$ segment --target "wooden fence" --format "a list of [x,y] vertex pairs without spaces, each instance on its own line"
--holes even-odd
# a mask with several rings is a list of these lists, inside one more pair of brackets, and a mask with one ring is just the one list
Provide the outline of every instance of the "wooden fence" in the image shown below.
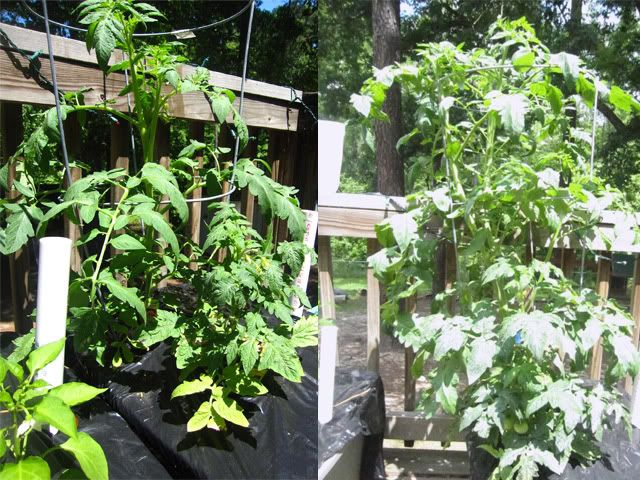
[[[406,201],[401,197],[389,197],[378,194],[351,194],[338,193],[329,195],[320,195],[318,203],[319,220],[318,233],[319,277],[321,301],[321,317],[336,319],[334,294],[333,293],[330,237],[346,237],[367,238],[369,256],[379,250],[374,229],[375,225],[385,219],[405,211]],[[633,226],[640,223],[640,214],[631,214],[615,211],[606,211],[591,240],[594,250],[604,252],[597,258],[596,292],[605,299],[609,296],[612,268],[610,256],[615,252],[632,253],[635,258],[630,310],[635,323],[633,338],[634,345],[638,348],[640,336],[640,244],[637,240]],[[452,416],[437,415],[427,421],[420,413],[414,412],[416,405],[416,384],[411,372],[414,355],[412,349],[405,349],[404,382],[404,411],[387,412],[386,438],[406,440],[423,440],[442,441],[446,440],[452,425]],[[381,290],[378,280],[374,277],[372,269],[367,269],[367,369],[379,371],[380,319]],[[572,276],[576,268],[578,243],[572,238],[564,238],[558,242],[555,259],[567,276]],[[434,294],[450,286],[455,278],[455,259],[453,248],[445,246],[444,261],[439,273],[440,278],[434,279]],[[590,369],[590,378],[600,379],[602,368],[602,349],[599,344],[594,347]],[[633,380],[627,377],[624,388],[628,394],[640,395],[640,387],[633,393]],[[405,312],[415,308],[415,301],[404,303]],[[614,241],[609,248],[604,240],[603,235]],[[544,244],[543,240],[538,239],[538,244]]]
[[[315,157],[307,153],[317,151],[317,135],[313,134],[314,124],[298,99],[305,98],[305,103],[312,104],[317,98],[303,96],[302,92],[289,88],[248,79],[245,84],[245,98],[243,112],[252,140],[241,156],[255,158],[257,147],[256,137],[264,130],[268,136],[267,160],[272,170],[272,178],[284,184],[297,186],[301,189],[300,200],[304,208],[314,208],[317,189],[309,188],[309,172],[314,172]],[[46,79],[51,79],[46,38],[44,33],[0,23],[0,28],[10,41],[0,35],[0,120],[3,162],[15,153],[23,137],[22,104],[53,106],[55,101],[53,94],[33,71],[29,61],[13,45],[30,54],[40,52],[40,72]],[[95,54],[87,52],[84,42],[53,36],[52,42],[59,88],[63,91],[76,91],[82,88],[91,88],[85,95],[85,104],[101,103],[106,98],[115,100],[114,108],[127,111],[126,98],[117,96],[125,85],[124,73],[114,73],[105,78],[97,65]],[[28,249],[24,248],[9,257],[9,270],[13,316],[16,322],[16,330],[22,332],[30,328],[30,322],[25,318],[29,304],[29,280],[30,262]],[[169,106],[169,113],[175,118],[188,120],[190,138],[203,141],[206,123],[214,121],[210,108],[201,93],[189,93],[172,97]],[[129,154],[131,142],[128,124],[113,122],[110,127],[110,143],[109,147],[110,167],[130,169],[131,164]],[[90,165],[93,159],[81,157],[81,131],[77,120],[72,115],[64,122],[69,155]],[[264,222],[251,194],[246,189],[238,193],[241,210],[258,229],[264,229]],[[157,162],[168,166],[170,125],[159,125],[156,148]],[[241,77],[210,71],[210,81],[214,85],[240,92]],[[187,228],[193,240],[199,242],[202,203],[190,203],[190,222]],[[66,235],[75,240],[79,235],[78,227],[66,219],[64,227]],[[17,165],[13,164],[9,172],[9,196],[20,195],[12,187]],[[283,239],[287,234],[284,222],[276,222],[275,231],[278,239]],[[221,146],[233,147],[233,138],[222,135],[219,140]],[[191,72],[195,67],[184,65],[178,67],[182,76]],[[79,257],[76,251],[72,258],[72,267],[77,270],[79,266]],[[121,52],[115,51],[110,64],[122,61]],[[83,171],[73,167],[72,174],[74,181],[81,177]],[[192,197],[201,198],[202,190],[195,190]]]

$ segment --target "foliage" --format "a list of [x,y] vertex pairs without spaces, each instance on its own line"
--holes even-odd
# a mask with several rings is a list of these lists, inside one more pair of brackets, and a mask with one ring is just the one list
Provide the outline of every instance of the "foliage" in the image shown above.
[[[53,388],[44,380],[37,378],[37,373],[54,360],[61,352],[64,346],[65,339],[44,345],[31,351],[33,335],[25,335],[16,341],[16,350],[8,358],[0,357],[0,405],[3,409],[2,413],[10,416],[12,420],[3,423],[5,427],[0,430],[0,458],[2,462],[0,469],[0,479],[31,478],[47,479],[51,477],[50,467],[43,457],[53,451],[60,449],[70,453],[75,459],[87,478],[91,480],[106,480],[108,476],[108,468],[105,456],[100,445],[87,434],[77,430],[76,419],[71,407],[87,402],[106,390],[95,388],[80,382],[70,382]],[[53,447],[41,456],[28,456],[29,435],[42,424],[46,424],[56,428],[69,438],[58,446]]]
[[[575,285],[549,262],[558,239],[573,235],[588,250],[603,209],[626,206],[619,192],[588,173],[590,133],[572,126],[570,110],[579,101],[591,106],[594,93],[593,73],[582,66],[578,57],[567,53],[551,54],[524,19],[513,21],[499,19],[489,30],[488,48],[466,49],[447,42],[420,44],[416,59],[380,69],[352,99],[354,106],[366,116],[365,124],[386,117],[381,108],[389,85],[397,81],[418,105],[416,124],[397,146],[416,141],[428,155],[422,167],[427,188],[408,197],[409,211],[375,227],[383,249],[368,260],[381,280],[386,283],[389,299],[383,308],[384,317],[402,343],[416,352],[415,372],[421,372],[425,361],[432,356],[437,366],[429,372],[430,386],[424,391],[421,406],[429,416],[439,408],[458,417],[460,431],[473,431],[484,443],[483,447],[500,460],[492,478],[533,479],[543,467],[560,474],[572,454],[590,460],[598,454],[593,440],[601,438],[604,427],[629,417],[615,386],[620,379],[638,372],[640,360],[631,340],[632,319],[613,303]],[[432,279],[437,246],[443,239],[452,243],[456,257],[456,278],[452,288],[438,295],[428,316],[401,314],[400,302]],[[640,114],[640,104],[616,86],[599,85],[601,100],[614,110]],[[599,341],[611,362],[607,363],[602,385],[585,383],[582,375],[589,363],[591,348]],[[442,228],[434,228],[436,218]]]
[[[59,141],[58,121],[55,107],[41,114],[40,123],[11,160],[21,167],[13,186],[21,195],[0,205],[6,224],[0,230],[0,250],[6,254],[14,252],[32,238],[44,235],[50,222],[63,215],[85,228],[76,246],[87,247],[81,268],[70,282],[70,328],[77,351],[92,353],[100,364],[110,363],[114,367],[133,360],[135,354],[165,340],[174,344],[178,366],[188,375],[208,375],[220,386],[226,369],[242,362],[230,353],[222,363],[216,351],[202,349],[224,338],[224,346],[238,339],[255,316],[270,315],[276,318],[274,326],[261,325],[255,332],[257,371],[271,370],[297,382],[302,371],[295,349],[300,346],[291,314],[290,298],[297,295],[308,306],[304,293],[292,287],[307,250],[299,241],[304,233],[304,216],[295,197],[297,190],[276,183],[249,159],[239,159],[236,166],[219,158],[230,149],[192,139],[171,159],[167,169],[154,162],[159,125],[169,121],[168,102],[173,96],[193,92],[201,93],[212,109],[217,133],[222,126],[232,129],[243,150],[249,138],[246,125],[234,106],[235,93],[209,84],[209,71],[201,67],[181,76],[178,64],[187,60],[176,52],[180,45],[174,41],[155,45],[140,43],[132,34],[163,17],[153,5],[130,1],[86,0],[78,8],[81,23],[88,26],[87,49],[94,50],[106,75],[129,70],[129,83],[118,96],[131,95],[134,106],[130,114],[117,111],[114,98],[95,105],[85,105],[82,91],[65,93],[61,107],[63,119],[72,114],[82,120],[86,112],[101,113],[131,124],[139,135],[143,164],[137,173],[120,169],[102,170],[87,174],[67,188],[44,189],[42,178],[62,178],[61,162],[43,161],[42,150]],[[188,198],[195,189],[205,188],[210,195],[220,194],[223,182],[232,182],[255,195],[267,226],[276,218],[285,220],[294,241],[281,243],[275,249],[270,232],[264,240],[233,207],[223,201],[210,203],[214,215],[207,228],[207,239],[201,247],[190,240],[183,228],[189,218]],[[197,309],[188,313],[172,294],[159,288],[170,279],[192,284],[197,291]],[[245,368],[235,377],[238,383],[253,381],[252,367],[244,356]],[[229,393],[241,393],[231,388],[224,391],[225,403]],[[116,58],[115,48],[124,52],[123,58]],[[195,158],[203,157],[202,168]],[[59,195],[59,203],[49,201]]]

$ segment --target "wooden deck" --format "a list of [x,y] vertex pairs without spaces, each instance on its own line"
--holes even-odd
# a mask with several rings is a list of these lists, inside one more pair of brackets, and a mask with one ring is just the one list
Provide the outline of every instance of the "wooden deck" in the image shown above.
[[451,447],[445,450],[436,442],[426,442],[416,441],[413,447],[405,447],[402,441],[396,440],[385,440],[384,447],[385,471],[388,480],[400,479],[405,480],[461,480],[470,478],[469,465],[465,444],[457,442],[452,443]]

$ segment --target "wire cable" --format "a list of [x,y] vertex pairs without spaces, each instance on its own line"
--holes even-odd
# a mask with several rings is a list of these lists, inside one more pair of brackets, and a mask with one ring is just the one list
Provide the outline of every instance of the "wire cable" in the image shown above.
[[[238,17],[248,9],[251,5],[255,4],[255,0],[249,0],[248,3],[235,13],[232,15],[221,20],[204,25],[191,28],[185,28],[176,30],[160,32],[136,33],[132,36],[137,37],[169,36],[172,35],[177,36],[186,33],[200,31],[218,26],[233,20]],[[49,19],[47,14],[44,16],[38,13],[29,6],[25,0],[22,0],[21,3],[31,14],[44,21],[48,24],[52,24],[64,28],[75,31],[86,33],[88,29],[66,24]]]

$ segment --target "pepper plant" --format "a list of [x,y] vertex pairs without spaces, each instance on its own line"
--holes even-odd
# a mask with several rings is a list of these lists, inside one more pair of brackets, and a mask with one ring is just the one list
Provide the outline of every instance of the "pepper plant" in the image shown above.
[[[398,141],[398,149],[408,142],[418,143],[425,159],[418,167],[427,188],[408,195],[408,210],[375,226],[382,250],[368,260],[388,292],[382,315],[402,343],[417,353],[413,373],[420,376],[428,359],[436,364],[428,373],[429,386],[422,394],[420,405],[428,417],[440,410],[455,416],[457,428],[479,438],[482,447],[498,459],[491,479],[531,479],[548,470],[561,474],[571,456],[590,461],[598,456],[596,441],[602,438],[603,429],[623,420],[628,425],[628,413],[617,387],[619,380],[638,371],[639,357],[630,337],[633,325],[629,315],[615,304],[576,284],[551,263],[554,248],[565,238],[573,237],[588,251],[604,208],[625,208],[620,194],[590,171],[591,132],[574,120],[576,110],[592,109],[597,88],[599,100],[624,116],[640,114],[640,104],[617,86],[607,87],[571,53],[550,54],[525,19],[511,21],[500,19],[489,29],[487,47],[468,50],[447,42],[418,45],[417,59],[385,67],[365,82],[360,95],[352,95],[352,104],[366,117],[364,123],[387,119],[383,109],[386,91],[395,81],[416,104],[414,128]],[[433,279],[436,251],[441,241],[449,244],[455,255],[456,269],[453,286],[435,297],[428,315],[404,313],[400,303]],[[601,382],[589,382],[585,378],[593,347],[599,342],[605,353],[605,371]]]
[[[16,350],[7,358],[0,357],[0,416],[9,418],[0,422],[0,479],[33,478],[46,479],[51,478],[51,469],[44,457],[59,449],[68,452],[75,458],[86,477],[92,480],[108,480],[108,467],[104,453],[99,444],[86,433],[77,431],[76,419],[71,407],[87,402],[106,390],[96,388],[80,382],[71,382],[52,388],[46,381],[37,378],[37,373],[55,359],[63,349],[65,340],[50,343],[31,350],[32,338],[25,336],[18,339]],[[29,441],[31,433],[41,424],[46,424],[56,428],[69,437],[66,441],[43,452],[41,456],[30,454]]]
[[[71,281],[69,304],[76,351],[91,353],[99,363],[117,367],[133,360],[135,354],[163,341],[173,341],[178,365],[188,382],[188,375],[211,378],[210,386],[223,388],[221,398],[240,412],[228,394],[264,393],[264,387],[247,389],[238,385],[257,383],[267,369],[299,382],[302,367],[294,348],[312,342],[313,322],[306,319],[293,323],[290,300],[295,295],[309,306],[304,293],[292,286],[307,252],[300,240],[305,230],[305,219],[295,196],[297,190],[274,181],[250,159],[241,158],[234,165],[219,158],[229,150],[191,139],[166,169],[153,161],[159,123],[170,121],[169,101],[173,96],[199,91],[211,107],[217,130],[230,127],[242,151],[248,142],[248,128],[233,105],[235,93],[209,84],[209,71],[201,67],[181,78],[178,63],[187,60],[175,53],[177,41],[151,45],[139,42],[133,33],[163,16],[154,6],[129,0],[87,0],[78,7],[80,22],[87,25],[87,50],[95,50],[99,65],[107,76],[127,69],[130,81],[117,97],[92,106],[84,103],[85,90],[64,93],[61,108],[62,119],[73,113],[81,122],[87,113],[108,115],[116,121],[125,121],[134,127],[142,147],[142,166],[136,173],[118,169],[89,173],[66,188],[61,187],[64,170],[62,162],[49,160],[42,153],[60,138],[56,108],[42,114],[42,123],[18,150],[10,162],[17,162],[18,174],[12,185],[21,195],[0,204],[7,225],[0,230],[0,247],[4,253],[14,252],[34,236],[44,235],[49,222],[64,215],[84,228],[76,246],[87,248],[80,271]],[[204,245],[195,245],[183,230],[190,214],[186,199],[197,188],[206,188],[209,194],[220,193],[222,182],[234,182],[238,188],[247,188],[256,197],[268,226],[276,217],[286,221],[293,240],[274,247],[270,233],[265,240],[248,225],[246,218],[222,200],[209,204],[214,213]],[[171,278],[190,284],[197,290],[196,310],[191,312],[158,286]],[[126,104],[128,94],[133,103],[130,113],[116,109],[118,101]],[[276,317],[275,323],[249,327],[268,315]],[[58,188],[44,188],[44,179],[59,178]],[[110,61],[117,47],[123,59],[117,63]],[[7,188],[7,169],[4,165],[0,179]],[[227,420],[233,421],[238,415],[227,408]],[[237,371],[228,385],[222,380]],[[203,157],[203,167],[194,158]],[[195,272],[189,267],[195,264],[200,268]],[[222,426],[222,420],[209,426]]]

